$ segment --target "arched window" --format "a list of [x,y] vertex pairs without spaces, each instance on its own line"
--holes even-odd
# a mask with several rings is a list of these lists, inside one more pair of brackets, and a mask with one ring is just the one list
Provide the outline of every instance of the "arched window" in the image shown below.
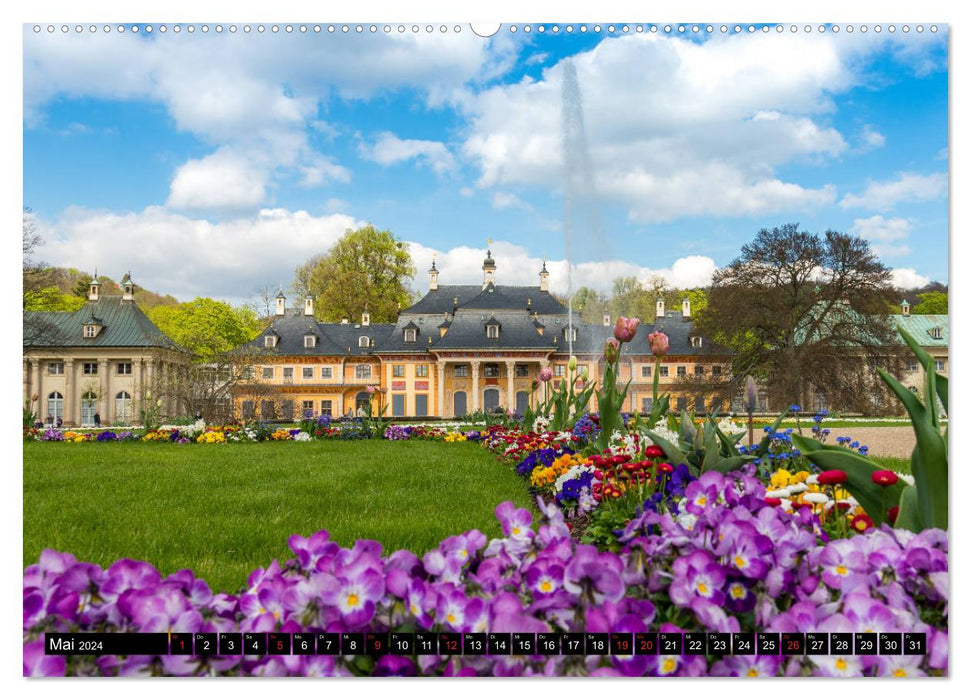
[[53,422],[56,422],[58,418],[63,418],[63,395],[56,391],[49,394],[47,401],[47,416],[51,418]]
[[369,347],[370,343],[369,336],[363,335],[359,337],[359,348],[365,348]]
[[91,426],[95,423],[94,418],[97,408],[97,398],[94,392],[88,391],[81,398],[81,426]]
[[126,391],[120,391],[115,398],[115,423],[123,425],[127,425],[131,422],[132,414],[132,396]]

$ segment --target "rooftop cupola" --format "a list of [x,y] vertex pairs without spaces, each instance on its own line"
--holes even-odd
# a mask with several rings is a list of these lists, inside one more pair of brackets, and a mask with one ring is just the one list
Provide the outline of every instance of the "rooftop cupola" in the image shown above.
[[89,288],[89,295],[88,297],[89,301],[98,301],[100,297],[100,290],[101,286],[98,279],[97,270],[96,271],[94,277],[90,283]]
[[436,262],[433,256],[432,266],[428,272],[429,276],[429,291],[438,291],[438,277],[439,273],[436,267]]
[[603,326],[607,327],[612,325],[611,322],[611,317],[609,313],[604,313],[603,316]]
[[907,300],[903,300],[900,305],[901,311],[902,316],[910,316],[910,305]]
[[285,316],[285,306],[286,298],[281,287],[278,292],[276,299],[276,316]]
[[312,297],[309,296],[305,298],[304,309],[304,315],[308,317],[314,317],[314,303]]
[[656,317],[663,319],[665,316],[665,303],[663,297],[659,297],[656,303]]
[[122,299],[125,301],[134,301],[134,284],[131,278],[130,272],[126,273],[121,282],[123,293]]
[[549,291],[549,273],[546,267],[546,262],[544,257],[542,269],[539,274],[540,280],[540,291],[547,292]]
[[686,319],[691,317],[691,307],[690,300],[687,296],[682,299],[682,317]]
[[487,256],[484,261],[482,267],[484,275],[483,278],[483,290],[490,284],[495,284],[495,278],[496,264],[491,254],[491,249],[487,251]]
[[361,323],[362,326],[370,326],[370,316],[369,311],[365,310],[362,314],[362,318]]

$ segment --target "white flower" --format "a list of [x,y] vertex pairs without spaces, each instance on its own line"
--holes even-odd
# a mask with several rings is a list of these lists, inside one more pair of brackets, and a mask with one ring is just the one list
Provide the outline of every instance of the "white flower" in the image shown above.
[[808,490],[808,486],[804,483],[797,483],[786,487],[790,495],[796,495],[800,493],[804,492]]
[[310,441],[311,437],[308,433],[301,431],[295,435],[292,439],[296,441]]
[[788,489],[777,489],[779,490],[766,491],[766,498],[776,498],[785,499],[790,495]]
[[818,485],[818,475],[814,474],[812,474],[806,479],[806,483],[812,485]]
[[806,502],[821,504],[828,503],[830,500],[828,496],[822,493],[809,493],[803,496],[803,498]]
[[567,480],[579,477],[583,474],[588,472],[592,473],[596,470],[591,466],[585,465],[574,465],[565,473],[558,477],[554,483],[557,491],[562,490],[562,486]]
[[783,510],[787,512],[791,512],[792,508],[791,500],[787,498],[781,498],[780,506]]

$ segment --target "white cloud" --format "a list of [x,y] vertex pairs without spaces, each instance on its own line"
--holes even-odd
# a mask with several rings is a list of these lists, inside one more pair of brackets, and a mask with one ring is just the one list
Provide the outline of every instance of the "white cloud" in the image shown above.
[[[622,260],[575,263],[571,268],[571,289],[587,286],[606,293],[610,292],[615,278],[621,276],[634,276],[645,282],[658,275],[671,285],[681,287],[708,285],[717,267],[712,259],[706,256],[693,255],[680,258],[668,268],[648,268]],[[487,249],[459,246],[446,250],[437,250],[416,242],[409,242],[409,248],[418,270],[414,286],[421,291],[426,291],[428,282],[425,273],[431,266],[433,255],[436,260],[440,284],[481,284],[483,277],[481,266]],[[498,284],[527,285],[538,285],[543,259],[529,254],[525,247],[506,241],[495,241],[491,248],[497,267],[496,278]],[[550,290],[563,295],[567,292],[568,266],[566,260],[546,260],[546,266],[550,274]]]
[[505,192],[498,191],[493,193],[491,200],[492,205],[495,209],[522,208],[528,208],[528,206],[514,194]]
[[167,205],[177,209],[210,211],[214,210],[225,211],[256,210],[266,198],[266,174],[263,169],[255,167],[245,159],[225,150],[220,150],[201,159],[189,161],[178,168],[172,181]]
[[867,150],[884,146],[886,142],[885,136],[878,131],[870,124],[865,124],[862,130],[860,136],[863,146]]
[[[617,200],[627,207],[632,219],[651,222],[700,215],[731,216],[817,209],[836,200],[832,185],[809,187],[778,177],[779,167],[836,157],[849,148],[843,136],[822,117],[834,109],[830,95],[853,86],[858,79],[851,64],[862,45],[844,36],[774,36],[714,37],[704,42],[642,34],[604,40],[593,49],[573,57],[583,101],[584,121],[593,169],[595,189],[601,198]],[[471,126],[462,151],[481,167],[480,188],[526,184],[558,189],[564,180],[561,114],[563,62],[544,70],[540,80],[526,78],[517,84],[496,86],[475,97],[466,105]]]
[[891,270],[891,281],[894,286],[901,289],[909,289],[922,287],[930,283],[930,278],[920,274],[913,268],[899,268]]
[[382,132],[372,145],[362,144],[359,149],[360,155],[364,158],[386,166],[414,159],[430,168],[438,175],[443,175],[455,168],[455,160],[451,153],[443,143],[435,141],[408,139],[402,139],[389,132]]
[[313,255],[325,252],[350,228],[356,228],[366,223],[342,214],[314,216],[304,211],[288,211],[284,209],[264,209],[253,215],[215,223],[174,213],[162,207],[150,207],[140,212],[115,213],[75,207],[65,210],[56,221],[38,221],[39,230],[45,242],[41,255],[49,264],[91,270],[95,268],[117,279],[129,269],[138,285],[186,300],[199,296],[235,299],[249,298],[255,288],[266,285],[289,284],[296,267]]
[[850,232],[871,242],[871,247],[879,257],[900,257],[911,254],[911,248],[907,245],[893,242],[906,239],[911,232],[912,224],[910,220],[899,217],[887,219],[880,215],[876,215],[866,218],[857,218],[851,227]]
[[947,173],[934,173],[926,175],[908,172],[897,173],[896,179],[882,182],[870,182],[861,194],[846,194],[838,204],[844,209],[856,207],[883,211],[893,209],[895,205],[902,202],[925,201],[935,200],[945,196],[947,189]]

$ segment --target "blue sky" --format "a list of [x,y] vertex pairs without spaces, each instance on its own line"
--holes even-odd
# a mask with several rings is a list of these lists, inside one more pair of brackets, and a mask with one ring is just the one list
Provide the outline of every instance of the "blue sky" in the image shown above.
[[242,300],[261,286],[290,282],[295,266],[328,249],[346,228],[370,222],[409,242],[418,267],[415,288],[423,290],[433,254],[445,283],[478,282],[487,237],[493,239],[500,283],[535,284],[543,255],[549,258],[554,290],[566,289],[561,89],[565,60],[576,66],[593,185],[576,204],[572,246],[573,282],[608,289],[615,275],[660,276],[676,286],[706,284],[715,268],[728,263],[759,229],[797,220],[809,231],[842,230],[866,237],[902,286],[947,280],[947,60],[945,32],[861,34],[760,31],[721,34],[636,31],[566,33],[510,31],[507,24],[493,38],[433,31],[322,33],[158,32],[34,33],[30,24],[24,32],[24,203],[33,209],[45,241],[43,259],[119,277],[129,269],[141,285],[188,299],[200,295]]

